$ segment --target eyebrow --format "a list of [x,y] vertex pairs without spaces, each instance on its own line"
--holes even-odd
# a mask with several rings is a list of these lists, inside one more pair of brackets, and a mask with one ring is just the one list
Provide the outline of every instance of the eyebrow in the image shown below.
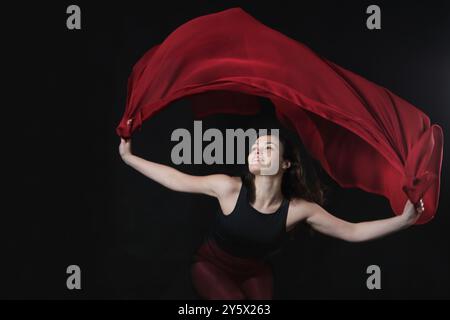
[[[272,142],[265,142],[267,146],[268,145],[270,144],[275,146],[277,145]],[[254,143],[252,146],[252,149],[255,145]]]

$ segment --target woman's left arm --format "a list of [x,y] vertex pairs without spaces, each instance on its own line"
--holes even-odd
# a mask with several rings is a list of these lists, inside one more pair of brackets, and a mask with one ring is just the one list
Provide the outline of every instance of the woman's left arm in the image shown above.
[[351,223],[338,218],[332,215],[319,205],[315,203],[310,203],[308,210],[306,221],[315,230],[324,234],[332,236],[350,242],[359,242],[366,241],[382,237],[392,233],[406,228],[414,224],[424,210],[423,200],[421,198],[416,207],[408,199],[405,205],[402,215],[397,216],[390,218],[372,221],[356,223]]

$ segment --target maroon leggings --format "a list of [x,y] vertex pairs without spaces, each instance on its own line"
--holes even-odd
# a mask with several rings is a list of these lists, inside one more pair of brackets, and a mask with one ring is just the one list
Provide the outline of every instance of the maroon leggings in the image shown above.
[[191,269],[192,278],[194,286],[201,298],[211,300],[218,300],[233,299],[237,300],[250,299],[256,299],[265,300],[272,299],[273,291],[273,277],[272,270],[269,264],[258,260],[238,257],[232,255],[224,251],[213,241],[209,240],[202,245],[194,256],[194,262]]

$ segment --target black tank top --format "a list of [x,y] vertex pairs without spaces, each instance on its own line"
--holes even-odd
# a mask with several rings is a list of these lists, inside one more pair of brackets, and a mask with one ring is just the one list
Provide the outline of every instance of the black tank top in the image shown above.
[[212,227],[207,237],[213,240],[225,251],[235,256],[248,258],[267,259],[280,249],[287,238],[286,224],[289,202],[285,197],[282,203],[276,212],[268,214],[262,213],[251,206],[248,197],[248,191],[243,181],[234,210],[228,215],[223,214],[219,209]]

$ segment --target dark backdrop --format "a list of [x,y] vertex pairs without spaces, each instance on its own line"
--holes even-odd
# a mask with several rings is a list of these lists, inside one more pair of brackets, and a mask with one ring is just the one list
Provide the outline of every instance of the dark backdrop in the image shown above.
[[[15,102],[7,108],[15,114],[5,122],[14,124],[12,157],[6,156],[18,168],[8,189],[14,191],[5,200],[13,203],[3,214],[3,240],[1,298],[42,298],[197,299],[188,275],[190,260],[219,207],[215,200],[206,196],[172,192],[125,166],[118,154],[119,137],[114,133],[125,106],[126,82],[133,65],[146,50],[160,42],[179,25],[201,15],[239,6],[265,24],[305,44],[318,53],[376,83],[386,87],[427,113],[433,122],[442,126],[447,140],[450,127],[450,9],[448,1],[413,2],[409,1],[378,1],[382,14],[382,30],[370,31],[365,26],[367,1],[299,1],[285,2],[220,2],[214,1],[133,3],[129,1],[78,3],[82,11],[82,30],[70,31],[66,29],[66,9],[70,3],[24,5],[4,14],[18,16],[10,25],[12,45],[10,52],[18,58],[22,72],[9,80],[19,92],[14,94]],[[354,298],[450,298],[450,227],[448,191],[448,146],[444,144],[440,205],[435,219],[425,225],[411,228],[379,240],[365,243],[348,243],[318,234],[311,235],[306,228],[299,227],[295,237],[275,259],[275,299]],[[171,133],[175,128],[193,128],[193,119],[187,101],[180,100],[148,121],[132,140],[135,153],[149,160],[170,165]],[[386,199],[357,189],[342,189],[322,172],[320,177],[332,187],[325,208],[337,216],[355,222],[389,217],[393,214]],[[235,128],[259,127],[273,124],[270,111],[256,117],[216,116],[205,119],[202,127]],[[225,173],[236,174],[243,166],[182,165],[177,169],[193,174]],[[80,265],[82,272],[82,291],[71,291],[66,288],[66,267],[72,264]],[[366,267],[372,264],[380,265],[382,290],[366,289]]]

